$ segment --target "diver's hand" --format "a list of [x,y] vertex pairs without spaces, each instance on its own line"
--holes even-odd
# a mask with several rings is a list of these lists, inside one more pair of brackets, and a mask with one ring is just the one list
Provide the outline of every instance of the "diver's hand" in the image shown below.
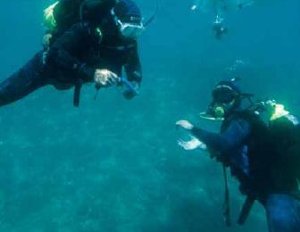
[[203,150],[206,150],[207,149],[206,145],[195,137],[194,136],[190,136],[191,140],[187,141],[181,140],[181,139],[177,141],[179,146],[180,146],[185,150],[193,150],[199,148]]
[[124,98],[128,100],[130,100],[136,96],[137,94],[135,93],[139,92],[140,85],[139,83],[135,81],[131,81],[131,84],[136,92],[135,92],[131,90],[125,90],[123,93]]
[[44,48],[48,48],[50,45],[51,40],[52,38],[52,34],[50,33],[46,33],[43,37],[43,41],[42,41]]
[[96,88],[104,87],[108,87],[118,83],[120,80],[120,78],[114,73],[106,69],[96,69],[96,70],[94,74],[94,80],[96,84]]
[[194,127],[195,126],[188,121],[186,120],[180,120],[176,122],[176,126],[179,127],[180,127],[186,130],[190,130],[189,131],[193,129]]

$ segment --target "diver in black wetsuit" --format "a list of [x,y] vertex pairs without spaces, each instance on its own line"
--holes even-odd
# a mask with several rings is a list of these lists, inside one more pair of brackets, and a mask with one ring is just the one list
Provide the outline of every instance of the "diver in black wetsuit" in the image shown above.
[[[0,106],[6,105],[18,100],[29,94],[39,88],[46,85],[52,85],[59,89],[68,89],[75,86],[74,104],[78,106],[79,102],[78,96],[80,87],[83,83],[90,82],[95,82],[97,88],[110,86],[114,84],[119,84],[122,73],[124,67],[128,79],[137,90],[142,80],[141,67],[136,40],[138,36],[144,29],[140,11],[136,4],[130,0],[121,0],[105,11],[102,11],[98,21],[86,20],[76,23],[52,41],[47,50],[39,52],[22,68],[0,84]],[[125,98],[131,98],[135,95],[130,91],[124,92]]]
[[[300,149],[299,133],[300,129],[298,120],[282,107],[274,108],[270,116],[269,123],[266,123],[260,115],[256,108],[248,107],[243,106],[244,99],[249,98],[250,94],[243,94],[234,81],[222,81],[216,85],[212,93],[213,100],[209,107],[208,111],[205,115],[206,118],[217,119],[223,119],[220,133],[216,133],[210,132],[195,126],[185,120],[179,120],[176,125],[186,130],[191,134],[193,139],[190,141],[179,141],[179,145],[186,150],[191,150],[197,148],[207,149],[214,158],[223,163],[224,167],[230,167],[232,174],[240,181],[240,191],[247,196],[246,200],[239,219],[239,225],[244,223],[255,200],[259,201],[265,208],[270,232],[296,232],[300,231],[300,191],[298,186]],[[227,217],[227,225],[230,225],[230,221]],[[229,216],[227,211],[225,216]]]

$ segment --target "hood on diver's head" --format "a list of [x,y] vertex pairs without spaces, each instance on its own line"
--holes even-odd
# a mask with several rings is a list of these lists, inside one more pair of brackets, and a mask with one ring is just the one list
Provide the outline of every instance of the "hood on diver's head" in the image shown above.
[[235,80],[230,80],[232,81],[220,81],[213,89],[211,95],[212,93],[212,102],[209,104],[207,112],[201,115],[205,118],[216,119],[223,119],[231,112],[239,108],[241,104],[242,97],[242,93]]
[[139,8],[136,4],[136,3],[131,0],[118,0],[114,8],[114,12],[115,14],[122,23],[138,24],[136,25],[138,25],[142,23],[142,17],[141,12]]
[[216,85],[212,91],[212,97],[214,102],[219,103],[228,103],[232,101],[233,100],[237,100],[241,95],[241,91],[237,84],[236,85],[235,80],[231,81],[221,81]]
[[111,13],[122,37],[126,39],[135,39],[143,32],[145,28],[142,21],[142,17],[141,12],[138,6],[131,0],[119,0],[111,11]]

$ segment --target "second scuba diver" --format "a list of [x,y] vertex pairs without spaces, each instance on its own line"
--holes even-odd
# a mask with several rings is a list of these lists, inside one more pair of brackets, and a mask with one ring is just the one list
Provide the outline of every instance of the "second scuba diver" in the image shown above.
[[[117,1],[106,1],[105,8],[94,8],[92,14],[84,13],[91,17],[84,18],[70,27],[67,26],[62,30],[57,33],[55,39],[51,39],[47,51],[43,50],[39,52],[23,67],[0,84],[0,106],[6,105],[18,100],[29,94],[37,89],[46,85],[52,85],[59,89],[67,89],[75,87],[74,96],[74,105],[78,106],[81,85],[88,82],[94,82],[97,88],[107,87],[117,84],[121,84],[121,79],[123,68],[125,69],[128,79],[136,91],[140,87],[142,78],[141,67],[138,53],[137,40],[138,37],[144,29],[140,10],[136,4],[130,0],[119,0]],[[124,96],[129,99],[135,96],[135,91],[125,91]]]
[[223,23],[224,19],[218,15],[217,14],[215,21],[213,23],[212,29],[216,39],[219,40],[221,40],[226,33],[227,35],[228,30],[227,27],[225,27]]
[[[192,150],[198,148],[207,149],[213,158],[222,163],[224,167],[225,178],[226,176],[226,167],[230,167],[232,175],[236,177],[240,183],[240,192],[247,196],[238,221],[239,224],[244,224],[254,202],[259,201],[265,208],[269,230],[271,232],[300,232],[300,193],[298,184],[300,163],[300,129],[298,120],[280,105],[273,103],[269,101],[265,104],[252,104],[248,107],[245,106],[246,99],[250,99],[250,94],[243,94],[235,81],[221,81],[215,87],[212,92],[212,101],[203,117],[222,120],[220,133],[214,133],[197,127],[185,120],[181,120],[177,122],[177,126],[187,131],[193,139],[189,141],[179,140],[179,145],[186,150]],[[225,193],[227,205],[224,214],[226,220],[226,224],[230,225],[229,209],[228,200],[229,194],[227,185]],[[268,118],[267,122],[264,120],[263,113],[260,113],[262,108]]]

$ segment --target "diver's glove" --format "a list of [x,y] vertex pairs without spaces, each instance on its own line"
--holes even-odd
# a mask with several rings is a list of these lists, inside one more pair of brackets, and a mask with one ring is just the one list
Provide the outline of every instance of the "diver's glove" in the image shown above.
[[139,91],[140,85],[139,83],[135,81],[131,81],[130,84],[131,84],[130,88],[126,89],[123,93],[124,98],[128,100],[130,100],[136,96],[137,96],[137,95]]
[[190,140],[186,141],[185,141],[181,139],[177,140],[179,146],[183,148],[185,150],[194,150],[199,148],[199,149],[203,150],[207,150],[207,146],[202,142],[195,137],[190,135]]
[[96,69],[95,73],[94,74],[94,79],[97,90],[98,89],[102,87],[109,87],[113,85],[116,85],[119,81],[120,83],[120,79],[117,74],[106,69]]
[[[194,136],[193,136],[189,134],[189,136],[188,134],[189,140],[186,141],[182,139],[177,140],[178,145],[184,149],[185,150],[193,150],[198,149],[207,150],[207,146],[202,142]],[[193,124],[186,120],[179,120],[181,121],[177,121],[176,124],[177,128],[179,128],[183,129],[189,133],[193,130],[194,126]]]
[[176,126],[179,127],[180,127],[186,130],[191,131],[194,127],[195,126],[188,121],[186,120],[180,120],[176,122]]

